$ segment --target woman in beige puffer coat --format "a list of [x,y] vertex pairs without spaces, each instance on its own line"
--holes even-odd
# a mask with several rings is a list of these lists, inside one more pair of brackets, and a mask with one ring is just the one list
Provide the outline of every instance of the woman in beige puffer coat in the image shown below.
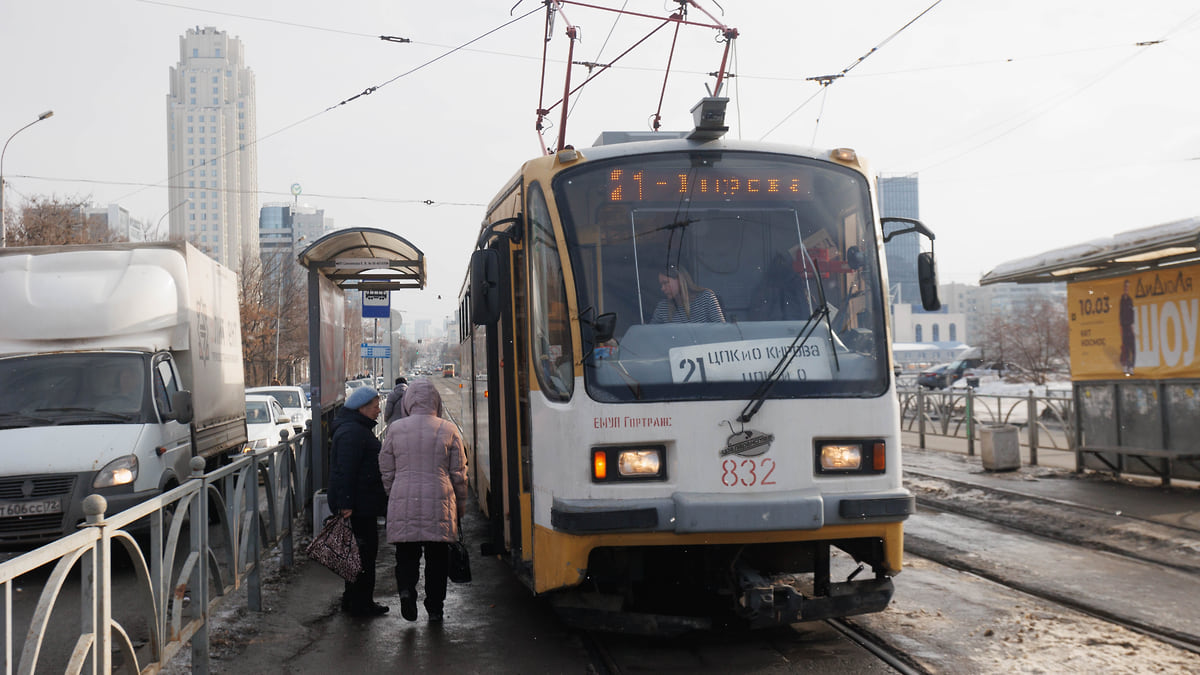
[[387,541],[396,545],[396,575],[401,602],[401,615],[410,622],[417,618],[416,593],[421,553],[425,558],[425,605],[429,621],[441,621],[447,584],[448,544],[458,538],[458,522],[464,514],[467,496],[465,454],[461,437],[453,423],[441,418],[442,404],[440,396],[429,379],[419,379],[409,385],[401,403],[405,416],[390,423],[379,456],[379,465],[388,501],[386,524]]

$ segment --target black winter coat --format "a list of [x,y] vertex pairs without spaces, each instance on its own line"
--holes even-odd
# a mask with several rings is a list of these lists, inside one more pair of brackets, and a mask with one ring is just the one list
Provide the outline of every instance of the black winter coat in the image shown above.
[[328,492],[328,501],[331,512],[335,514],[346,508],[353,509],[353,516],[385,516],[387,505],[387,496],[382,483],[378,460],[381,444],[372,431],[376,421],[363,415],[355,409],[342,408],[331,423],[332,432],[331,449],[331,470]]

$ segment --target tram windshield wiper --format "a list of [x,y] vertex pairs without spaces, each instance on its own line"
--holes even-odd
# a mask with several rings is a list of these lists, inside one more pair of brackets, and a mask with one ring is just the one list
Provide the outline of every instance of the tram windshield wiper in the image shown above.
[[829,306],[826,299],[817,260],[810,259],[815,270],[820,305],[808,319],[774,367],[756,390],[738,418],[739,423],[749,423],[761,407],[773,386],[780,380],[795,357],[811,337],[822,319],[827,330],[835,371],[840,371],[840,363],[837,356],[837,348],[834,338]]
[[761,407],[773,386],[780,380],[792,361],[811,337],[823,316],[828,323],[828,307],[822,304],[813,315],[809,318],[767,376],[758,387],[738,417],[738,421],[744,424],[749,422]]

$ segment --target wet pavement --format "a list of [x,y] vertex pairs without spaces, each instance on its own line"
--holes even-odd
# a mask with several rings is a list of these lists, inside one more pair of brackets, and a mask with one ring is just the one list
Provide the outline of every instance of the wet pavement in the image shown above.
[[[353,618],[339,611],[342,579],[298,553],[295,568],[281,571],[264,592],[264,613],[246,612],[244,597],[230,597],[213,627],[211,673],[419,672],[504,673],[593,673],[587,651],[577,636],[561,624],[545,602],[533,596],[501,559],[480,557],[477,544],[485,537],[486,523],[473,503],[464,522],[472,555],[473,583],[450,585],[443,624],[428,624],[422,607],[417,621],[409,622],[400,617],[392,546],[382,543],[377,564],[377,601],[391,607],[389,614],[373,619]],[[1179,485],[1166,489],[1147,481],[1119,481],[1100,474],[1073,475],[1073,455],[1043,458],[1043,465],[1010,472],[985,472],[979,459],[948,445],[961,440],[949,439],[947,448],[921,450],[905,445],[905,464],[916,472],[926,471],[962,481],[1042,498],[1066,500],[1106,511],[1200,529],[1200,490],[1193,485]],[[187,672],[186,654],[164,672]]]
[[[444,623],[428,623],[424,608],[418,603],[419,618],[413,623],[401,617],[394,573],[394,546],[382,542],[377,563],[376,601],[391,607],[389,613],[377,618],[354,618],[339,610],[343,580],[299,553],[294,570],[282,572],[279,580],[264,592],[264,613],[242,612],[214,621],[212,673],[379,673],[384,672],[457,673],[537,673],[586,672],[587,656],[582,644],[560,623],[544,601],[534,597],[501,560],[479,556],[477,543],[484,538],[486,523],[473,503],[463,523],[472,557],[472,583],[449,584]],[[172,664],[177,672],[188,672],[186,663]],[[243,598],[233,597],[226,602],[245,605]],[[418,597],[423,600],[423,585],[418,584]]]

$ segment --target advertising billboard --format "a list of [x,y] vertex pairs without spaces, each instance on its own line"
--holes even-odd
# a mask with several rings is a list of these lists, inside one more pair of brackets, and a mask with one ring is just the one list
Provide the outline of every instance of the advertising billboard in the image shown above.
[[1068,286],[1068,311],[1070,331],[1070,354],[1072,379],[1078,381],[1132,378],[1147,379],[1200,378],[1200,357],[1197,353],[1198,324],[1200,320],[1200,264],[1180,267],[1146,271],[1113,278],[1071,282]]

